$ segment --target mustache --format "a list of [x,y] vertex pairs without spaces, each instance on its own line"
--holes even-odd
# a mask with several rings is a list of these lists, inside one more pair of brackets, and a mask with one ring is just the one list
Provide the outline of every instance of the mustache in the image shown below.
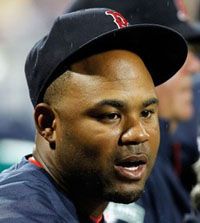
[[119,153],[124,153],[139,154],[149,154],[150,150],[149,146],[148,146],[144,144],[139,144],[135,145],[124,145],[119,147],[118,150],[119,151],[121,152]]

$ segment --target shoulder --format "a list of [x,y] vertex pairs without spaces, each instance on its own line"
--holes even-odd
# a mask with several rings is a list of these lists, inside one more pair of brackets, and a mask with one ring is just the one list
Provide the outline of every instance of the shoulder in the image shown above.
[[[41,169],[36,167],[28,162],[24,157],[21,162],[4,171],[0,174],[0,196],[2,196],[3,191],[6,192],[6,197],[12,197],[21,198],[34,193],[37,191],[38,194],[41,190],[42,192],[45,187],[52,185],[50,179],[43,169]],[[19,192],[21,193],[16,193]]]
[[[0,222],[4,222],[4,223],[9,222],[14,223],[17,219],[21,222],[46,222],[48,216],[48,222],[79,222],[75,219],[77,219],[75,209],[72,203],[56,186],[51,178],[43,169],[35,167],[35,166],[29,163],[24,159],[20,163],[14,166],[0,174]],[[6,219],[3,221],[1,219]]]

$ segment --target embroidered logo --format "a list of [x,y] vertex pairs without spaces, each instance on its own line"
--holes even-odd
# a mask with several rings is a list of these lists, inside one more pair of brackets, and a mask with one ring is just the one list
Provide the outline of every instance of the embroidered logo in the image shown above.
[[104,13],[107,15],[109,15],[113,17],[114,21],[114,22],[117,26],[119,29],[127,27],[129,24],[127,20],[118,12],[110,10],[109,10]]

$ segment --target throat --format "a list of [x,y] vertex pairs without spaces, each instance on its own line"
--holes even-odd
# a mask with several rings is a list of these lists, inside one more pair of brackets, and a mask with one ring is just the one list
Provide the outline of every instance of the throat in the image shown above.
[[79,200],[78,205],[76,201],[75,204],[78,214],[80,217],[80,219],[88,219],[93,223],[101,223],[103,220],[103,213],[108,204],[108,202],[103,202],[99,203],[92,201],[88,199],[88,201],[80,202]]

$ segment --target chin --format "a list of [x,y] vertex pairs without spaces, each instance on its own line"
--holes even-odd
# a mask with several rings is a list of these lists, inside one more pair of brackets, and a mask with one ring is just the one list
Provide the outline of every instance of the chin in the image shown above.
[[128,191],[119,191],[111,192],[104,195],[106,196],[104,196],[108,202],[111,201],[116,203],[120,203],[127,204],[137,201],[139,199],[143,192],[143,190],[139,189],[138,190],[130,191],[132,192]]

